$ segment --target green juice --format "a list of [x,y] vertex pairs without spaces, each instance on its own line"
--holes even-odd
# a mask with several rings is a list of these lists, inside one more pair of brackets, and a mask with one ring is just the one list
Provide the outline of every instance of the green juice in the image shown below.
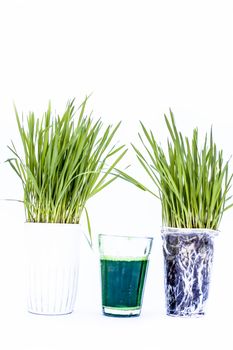
[[[137,314],[129,311],[138,310],[137,316],[140,312],[142,301],[145,278],[146,278],[148,263],[148,259],[120,259],[120,260],[108,258],[101,258],[102,298],[102,302],[104,314],[113,314],[114,308],[116,311],[114,316],[132,316]],[[123,312],[118,313],[117,310],[123,310]],[[111,310],[108,312],[105,310]]]

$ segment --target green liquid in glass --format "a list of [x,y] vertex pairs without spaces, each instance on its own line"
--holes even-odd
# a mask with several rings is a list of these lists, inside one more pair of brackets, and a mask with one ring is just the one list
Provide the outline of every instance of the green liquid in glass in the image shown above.
[[108,258],[102,258],[101,261],[102,294],[102,303],[103,307],[106,307],[124,310],[132,310],[141,308],[144,285],[145,278],[147,273],[148,261],[147,259],[124,260],[120,260]]

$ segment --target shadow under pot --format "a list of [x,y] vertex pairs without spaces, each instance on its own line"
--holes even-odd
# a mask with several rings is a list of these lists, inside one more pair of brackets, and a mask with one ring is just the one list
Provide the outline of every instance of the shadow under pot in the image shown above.
[[167,315],[172,316],[200,316],[205,314],[205,308],[208,297],[214,249],[214,238],[218,235],[218,231],[214,230],[206,229],[164,228],[161,229],[163,244],[165,279],[165,290]]

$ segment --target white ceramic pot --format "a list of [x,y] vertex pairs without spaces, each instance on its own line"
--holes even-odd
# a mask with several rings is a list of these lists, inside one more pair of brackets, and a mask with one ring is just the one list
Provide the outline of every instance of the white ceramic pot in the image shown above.
[[73,311],[76,298],[78,280],[79,266],[79,258],[80,236],[82,232],[80,225],[74,224],[33,223],[32,223],[25,223],[26,244],[27,258],[27,267],[28,311],[36,314],[53,315],[59,315],[71,313]]

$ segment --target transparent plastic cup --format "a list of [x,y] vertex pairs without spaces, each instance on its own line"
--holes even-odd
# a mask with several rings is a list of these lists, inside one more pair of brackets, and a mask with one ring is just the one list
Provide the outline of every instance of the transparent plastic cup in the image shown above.
[[102,306],[104,315],[121,317],[138,316],[140,315],[146,278],[149,260],[149,256],[152,246],[153,238],[149,237],[114,236],[100,234],[99,239],[100,262],[101,270]]
[[164,227],[161,232],[163,241],[165,289],[167,315],[172,316],[201,316],[205,314],[206,307],[206,303],[208,299],[211,274],[214,250],[214,238],[218,235],[218,231],[207,229],[198,229],[174,228]]

